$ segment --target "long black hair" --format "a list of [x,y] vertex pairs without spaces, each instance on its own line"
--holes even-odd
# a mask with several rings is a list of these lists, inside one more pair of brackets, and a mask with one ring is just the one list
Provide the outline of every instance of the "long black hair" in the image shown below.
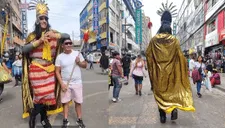
[[158,32],[159,33],[165,33],[172,34],[172,29],[169,24],[162,24]]
[[169,11],[165,11],[162,16],[161,19],[161,26],[158,32],[159,33],[165,33],[172,34],[172,28],[170,27],[171,25],[172,20],[172,16],[170,12]]
[[[33,32],[36,36],[36,38],[37,40],[41,38],[42,34],[42,29],[40,23],[38,24],[35,23],[35,28]],[[46,20],[47,24],[46,32],[49,31],[51,27],[48,21],[47,22]]]

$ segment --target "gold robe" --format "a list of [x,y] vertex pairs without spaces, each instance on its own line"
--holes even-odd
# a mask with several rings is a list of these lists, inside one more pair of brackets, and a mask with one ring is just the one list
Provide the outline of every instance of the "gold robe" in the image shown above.
[[172,35],[166,34],[157,34],[156,36],[152,38],[147,49],[146,54],[148,70],[150,78],[151,84],[153,87],[153,91],[155,99],[159,107],[167,113],[170,113],[175,108],[186,111],[195,111],[193,104],[192,92],[190,83],[188,75],[188,70],[186,58],[184,56],[180,48],[180,44],[178,40]]
[[[23,55],[23,68],[22,85],[22,97],[23,109],[23,113],[22,118],[25,118],[29,116],[29,111],[34,107],[33,102],[32,96],[33,94],[32,88],[30,84],[28,76],[29,66],[31,62],[31,58],[29,57],[29,53]],[[56,82],[55,91],[56,105],[46,107],[48,108],[47,114],[49,115],[58,113],[63,111],[62,105],[60,99],[60,97],[61,87],[57,81]],[[26,42],[26,44],[30,43],[35,39],[36,35],[32,33],[27,37]],[[57,55],[62,52],[62,49],[58,39],[57,49],[56,50],[56,54],[55,58],[52,59],[55,60]],[[50,30],[56,32],[58,31]]]

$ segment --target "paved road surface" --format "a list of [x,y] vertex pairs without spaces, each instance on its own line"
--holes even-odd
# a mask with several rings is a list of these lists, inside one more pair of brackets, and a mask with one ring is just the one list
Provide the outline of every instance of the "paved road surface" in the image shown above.
[[[108,102],[108,90],[107,79],[108,79],[107,75],[101,75],[100,70],[98,65],[93,65],[95,66],[95,70],[83,70],[84,90],[83,116],[84,123],[85,123],[87,127],[92,128],[104,128],[108,127],[108,118],[107,114]],[[22,119],[21,116],[22,112],[21,99],[21,91],[20,87],[17,87],[13,88],[13,83],[9,83],[11,84],[6,85],[6,89],[2,97],[3,97],[3,102],[0,103],[0,128],[28,128],[28,119]],[[59,126],[62,124],[62,120],[63,118],[62,114],[58,114],[50,117],[51,122],[55,126]],[[76,118],[74,110],[74,104],[70,109],[69,122],[70,120],[71,125],[75,125]],[[36,118],[38,118],[37,123],[37,125],[40,125],[39,117]]]
[[195,85],[192,85],[193,92],[194,102],[196,108],[196,112],[192,113],[193,112],[187,112],[179,111],[178,120],[174,121],[170,121],[170,115],[167,115],[167,124],[161,124],[159,120],[159,115],[157,107],[154,98],[150,89],[149,79],[145,79],[143,83],[144,87],[143,86],[143,91],[144,95],[140,97],[140,96],[135,95],[135,91],[132,80],[128,86],[124,85],[121,91],[120,97],[123,101],[116,103],[112,103],[111,99],[112,95],[112,89],[110,90],[109,97],[109,122],[110,128],[225,128],[225,93],[217,89],[213,89],[213,92],[210,92],[203,87],[202,92],[203,96],[201,99],[197,98]]

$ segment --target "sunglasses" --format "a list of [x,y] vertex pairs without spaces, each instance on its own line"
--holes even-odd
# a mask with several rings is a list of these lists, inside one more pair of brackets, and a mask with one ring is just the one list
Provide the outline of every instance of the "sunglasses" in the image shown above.
[[65,42],[64,45],[72,45],[72,42]]
[[48,17],[43,16],[38,18],[41,20],[43,20],[48,21]]

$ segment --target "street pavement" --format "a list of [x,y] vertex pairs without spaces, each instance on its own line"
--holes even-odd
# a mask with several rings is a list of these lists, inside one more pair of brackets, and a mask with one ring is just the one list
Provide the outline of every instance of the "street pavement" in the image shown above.
[[[225,93],[215,88],[212,89],[212,92],[209,92],[203,85],[201,92],[203,96],[202,98],[198,98],[196,94],[196,85],[192,85],[193,94],[195,109],[196,107],[196,112],[185,112],[178,110],[178,118],[175,122],[170,120],[170,116],[171,115],[167,114],[167,121],[165,124],[161,124],[159,118],[159,114],[157,106],[153,96],[153,94],[150,90],[150,84],[148,76],[143,82],[143,95],[139,96],[135,95],[134,84],[132,78],[129,82],[129,85],[123,85],[120,95],[121,101],[117,103],[114,103],[111,101],[113,88],[110,89],[109,96],[109,124],[109,128],[225,128]],[[225,81],[223,77],[221,81]]]
[[[95,70],[89,70],[83,69],[82,71],[84,90],[83,94],[84,96],[84,102],[82,105],[83,120],[87,128],[107,128],[108,126],[108,111],[107,113],[108,105],[108,76],[106,75],[102,75],[99,67],[100,66],[95,64],[94,66]],[[24,119],[22,119],[21,88],[19,87],[13,87],[14,83],[14,82],[11,83],[7,85],[6,86],[5,84],[6,88],[2,97],[4,99],[3,100],[0,104],[0,128],[28,128],[28,119],[30,118]],[[60,114],[55,115],[48,117],[55,128],[60,128],[61,124],[62,125],[63,116],[60,112]],[[75,128],[76,116],[74,108],[74,104],[70,107],[69,116],[70,126]],[[37,119],[37,126],[40,126],[40,116],[38,116]]]

